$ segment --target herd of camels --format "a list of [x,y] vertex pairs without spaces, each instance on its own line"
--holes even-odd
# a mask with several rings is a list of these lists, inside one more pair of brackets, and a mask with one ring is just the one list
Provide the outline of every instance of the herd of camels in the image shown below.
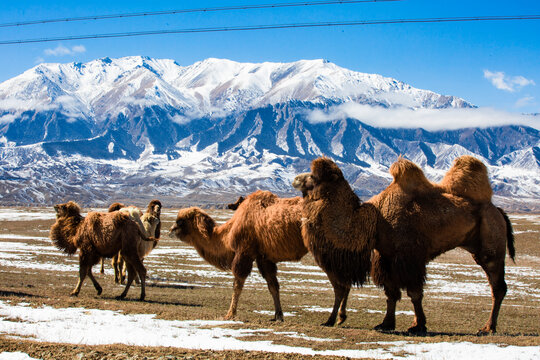
[[[485,165],[473,156],[460,156],[439,183],[430,182],[416,164],[401,157],[389,168],[394,181],[384,190],[365,202],[361,201],[353,191],[335,162],[324,156],[312,161],[311,172],[298,175],[291,185],[302,193],[302,197],[281,198],[267,191],[257,191],[228,206],[236,211],[226,223],[219,225],[204,211],[196,207],[180,209],[169,235],[194,247],[202,258],[219,269],[231,271],[234,276],[233,293],[226,320],[236,315],[238,301],[245,281],[251,272],[254,260],[268,285],[275,307],[274,320],[283,320],[276,263],[283,261],[298,261],[309,252],[328,277],[333,287],[335,298],[332,313],[323,325],[331,326],[345,322],[347,301],[351,286],[364,284],[370,277],[375,284],[383,288],[387,299],[387,309],[383,321],[374,328],[383,331],[395,330],[395,309],[404,289],[414,306],[414,321],[408,332],[414,334],[426,334],[426,317],[422,308],[423,290],[426,279],[426,265],[440,254],[458,247],[467,250],[486,273],[492,292],[492,308],[488,321],[479,333],[495,333],[499,311],[507,290],[504,278],[506,249],[513,261],[515,256],[513,231],[508,215],[492,203],[492,190]],[[91,212],[83,217],[79,206],[74,202],[56,205],[56,221],[50,231],[50,238],[58,248],[69,254],[79,253],[79,280],[71,295],[77,296],[87,275],[100,295],[103,290],[90,271],[102,258],[114,258],[116,282],[122,280],[124,262],[128,277],[125,288],[119,298],[124,298],[133,281],[138,277],[141,285],[140,300],[144,300],[146,271],[142,260],[156,245],[159,238],[161,203],[153,199],[144,214],[137,208],[114,203],[107,212]]]

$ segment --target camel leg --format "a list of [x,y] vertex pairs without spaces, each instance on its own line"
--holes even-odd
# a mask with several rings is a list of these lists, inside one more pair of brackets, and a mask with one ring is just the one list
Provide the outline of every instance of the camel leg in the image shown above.
[[91,280],[94,286],[97,291],[97,295],[101,295],[102,291],[102,288],[95,278],[92,272],[92,266],[88,267],[88,276]]
[[79,279],[77,284],[75,288],[71,293],[70,296],[78,296],[85,278],[87,276],[88,272],[89,265],[84,263],[80,262],[79,275]]
[[125,259],[120,255],[119,256],[119,271],[120,283],[123,284],[124,284],[126,280],[126,276],[127,266]]
[[338,314],[338,318],[337,325],[340,325],[345,322],[347,318],[346,311],[347,302],[350,290],[349,286],[347,289],[346,287],[346,292],[343,297],[339,310]]
[[120,300],[125,298],[132,283],[134,279],[135,274],[135,270],[131,264],[129,263],[127,263],[127,268],[128,277],[126,285],[124,290],[121,295],[118,296],[117,299]]
[[102,256],[101,261],[100,273],[103,274],[104,274],[104,259]]
[[253,259],[241,254],[236,254],[233,260],[232,267],[232,271],[235,278],[233,288],[233,293],[231,301],[230,307],[225,317],[226,320],[229,320],[235,317],[236,314],[239,297],[242,291],[245,280],[250,273],[252,269],[253,263]]
[[347,301],[346,297],[348,296],[350,289],[350,285],[346,286],[342,284],[332,275],[328,274],[329,279],[333,287],[335,300],[334,301],[333,309],[328,319],[325,323],[321,324],[323,326],[332,326],[336,323],[336,319],[338,315],[338,312],[345,313],[345,318],[342,318],[342,315],[340,313],[340,319],[339,323],[343,323],[346,318],[346,310],[340,308],[340,306],[346,306]]
[[[141,287],[140,301],[144,301],[145,297],[145,290],[146,270],[141,259],[139,259],[137,255],[136,257],[127,259],[129,258],[124,259],[125,263],[128,267],[128,282],[130,277],[132,278],[132,282],[139,275]],[[127,290],[126,293],[127,295]]]
[[387,311],[382,323],[378,325],[374,328],[375,330],[388,331],[395,330],[395,313],[397,301],[401,300],[401,293],[399,289],[395,287],[384,285],[385,293],[387,297]]
[[407,289],[407,293],[411,300],[413,304],[415,315],[415,317],[412,325],[407,331],[412,334],[423,334],[427,333],[426,323],[426,319],[422,304],[423,296],[423,289],[421,288],[419,289]]
[[483,328],[479,330],[478,334],[487,334],[496,332],[497,320],[501,305],[507,291],[507,285],[504,279],[504,260],[497,262],[493,261],[486,264],[480,264],[486,273],[491,287],[492,295],[492,307],[490,316]]
[[99,259],[92,263],[92,258],[87,255],[88,254],[80,253],[79,256],[79,279],[77,284],[75,288],[71,293],[70,295],[73,296],[78,296],[79,293],[83,283],[90,270],[93,265],[99,261]]
[[277,272],[277,268],[276,264],[268,260],[265,260],[259,257],[256,261],[261,274],[265,279],[267,283],[270,292],[273,298],[275,310],[275,315],[272,321],[283,321],[283,314],[280,301],[279,290],[279,284],[276,276]]

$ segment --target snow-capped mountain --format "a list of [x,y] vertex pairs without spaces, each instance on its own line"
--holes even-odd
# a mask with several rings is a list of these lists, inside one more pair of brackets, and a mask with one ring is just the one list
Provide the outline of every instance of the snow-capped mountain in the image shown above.
[[106,58],[85,63],[41,64],[0,85],[0,204],[36,203],[45,204],[71,199],[90,204],[105,204],[120,198],[136,203],[154,197],[165,199],[171,206],[177,202],[219,203],[260,188],[284,194],[295,194],[289,184],[295,174],[308,170],[310,160],[321,155],[331,156],[339,162],[358,193],[365,198],[379,191],[389,183],[388,166],[401,154],[420,164],[434,180],[441,176],[457,155],[470,154],[480,157],[489,166],[493,183],[501,203],[520,198],[528,209],[539,198],[538,181],[540,158],[538,130],[523,126],[513,126],[445,131],[428,131],[421,129],[384,129],[350,117],[337,118],[326,121],[312,121],[310,114],[315,110],[325,111],[341,104],[355,103],[378,108],[430,109],[473,108],[466,100],[415,88],[400,81],[378,75],[355,72],[323,60],[304,60],[291,63],[239,63],[228,60],[209,59],[184,67],[171,60],[152,59],[144,57],[128,57],[119,59]]

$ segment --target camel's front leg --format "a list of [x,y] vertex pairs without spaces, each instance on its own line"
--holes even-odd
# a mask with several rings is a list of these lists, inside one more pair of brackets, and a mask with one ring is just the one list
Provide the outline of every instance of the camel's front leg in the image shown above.
[[399,301],[401,297],[401,293],[399,289],[394,287],[385,285],[384,287],[385,293],[387,297],[387,309],[386,314],[382,323],[378,325],[374,328],[375,330],[386,331],[390,331],[395,329],[396,320],[395,319],[395,313],[397,301]]
[[350,286],[346,288],[346,292],[343,297],[339,310],[338,314],[338,318],[337,325],[340,325],[345,322],[347,318],[346,311],[347,303],[350,290]]
[[407,294],[411,299],[414,308],[415,316],[412,326],[408,330],[409,333],[418,335],[427,333],[426,323],[426,319],[422,304],[423,294],[423,290],[421,287],[420,289],[414,290],[407,289]]
[[233,293],[231,301],[230,307],[225,317],[226,320],[229,320],[235,317],[237,310],[237,304],[245,282],[245,280],[250,273],[252,269],[253,264],[253,260],[247,256],[240,254],[236,254],[233,260],[232,267],[232,271],[235,278],[233,288]]
[[77,296],[80,292],[84,280],[88,273],[88,269],[91,267],[88,264],[80,262],[79,275],[78,283],[77,284],[75,288],[71,293],[70,296]]
[[277,274],[277,268],[276,264],[268,260],[260,258],[256,262],[261,274],[265,279],[267,283],[270,292],[273,298],[274,305],[275,309],[275,315],[272,321],[283,321],[283,314],[280,301],[279,290],[279,285],[276,274]]
[[320,325],[327,326],[334,326],[337,317],[339,312],[340,319],[338,323],[341,324],[346,320],[346,307],[347,299],[350,289],[350,285],[347,286],[340,283],[337,278],[329,274],[328,275],[329,279],[333,287],[335,300],[334,301],[333,309],[327,321]]

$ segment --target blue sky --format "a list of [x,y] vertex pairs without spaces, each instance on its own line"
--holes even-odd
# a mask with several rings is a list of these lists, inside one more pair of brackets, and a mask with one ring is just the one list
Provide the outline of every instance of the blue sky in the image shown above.
[[[476,105],[516,113],[540,113],[540,20],[508,21],[378,25],[187,34],[160,35],[128,38],[65,41],[15,45],[0,45],[0,83],[42,62],[84,62],[103,57],[120,57],[134,55],[173,59],[183,66],[209,57],[225,58],[241,62],[290,62],[302,59],[324,58],[340,66],[357,71],[392,77],[417,87],[448,95],[459,96]],[[334,21],[504,15],[540,15],[540,1],[533,0],[525,1],[425,1],[404,0],[396,2],[370,3],[186,14],[10,27],[0,27],[0,41],[8,40],[104,33],[208,27]],[[252,4],[295,2],[300,0],[280,1],[265,0],[211,1],[54,1],[21,1],[3,2],[0,12],[0,24],[42,19],[95,15]]]

